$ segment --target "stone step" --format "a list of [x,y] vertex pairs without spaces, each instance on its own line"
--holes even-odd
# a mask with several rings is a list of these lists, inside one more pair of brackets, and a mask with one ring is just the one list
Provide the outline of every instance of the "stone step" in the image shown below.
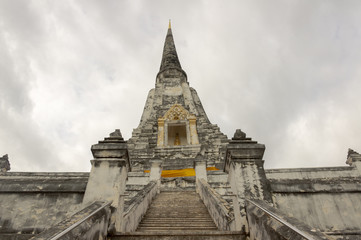
[[158,220],[146,220],[142,221],[143,225],[145,223],[149,224],[148,223],[156,224],[159,223],[171,223],[178,224],[176,223],[193,224],[202,224],[213,223],[213,220],[191,220],[187,219],[177,220],[165,220],[162,219]]
[[201,223],[213,223],[213,220],[204,219],[196,220],[188,219],[184,218],[179,220],[159,219],[155,220],[150,220],[146,219],[142,220],[142,223],[170,223],[168,222],[175,223],[196,223],[194,224]]
[[185,225],[190,226],[214,226],[214,223],[209,221],[209,222],[174,222],[169,222],[166,221],[162,222],[143,222],[138,226],[157,226],[155,225],[163,226],[167,225],[181,226]]
[[169,221],[178,222],[176,221],[182,222],[187,221],[187,222],[191,221],[202,222],[213,222],[213,220],[208,218],[144,218],[142,221],[146,222],[151,221],[149,222],[158,221]]
[[154,231],[167,230],[165,231],[172,230],[217,230],[217,228],[213,226],[158,226],[150,227],[146,226],[142,226],[138,228],[137,231],[146,231],[146,232],[150,231]]
[[[154,218],[180,218],[187,219],[204,218],[209,218],[204,215],[199,215],[194,217],[190,215],[192,214],[155,214],[151,216]],[[147,218],[146,216],[145,219]]]
[[183,230],[181,231],[173,231],[145,232],[123,233],[114,234],[113,236],[109,236],[109,240],[169,240],[226,240],[246,240],[246,235],[240,232],[222,231],[213,231],[209,230],[203,231],[196,230],[192,231],[187,231]]
[[171,219],[159,219],[155,220],[143,219],[142,222],[143,223],[178,223],[192,224],[207,223],[213,223],[213,220],[211,219],[195,219],[197,220],[184,218],[182,219],[177,219],[179,220]]
[[12,233],[0,233],[0,239],[3,240],[27,240],[36,235],[34,234],[28,234]]
[[215,183],[227,183],[228,181],[228,174],[219,172],[217,171],[208,171],[207,174],[208,183],[210,184]]
[[168,214],[172,214],[174,215],[187,213],[192,214],[189,216],[203,215],[207,216],[208,214],[208,212],[207,211],[202,209],[203,210],[194,209],[194,211],[193,211],[189,209],[182,209],[181,208],[171,211],[167,211],[167,210],[162,212],[158,212],[158,209],[150,209],[149,214],[155,215],[162,214],[160,215]]
[[195,228],[202,228],[200,229],[211,228],[217,230],[213,223],[188,223],[182,222],[184,223],[163,222],[165,223],[143,223],[139,225],[139,229],[152,228],[160,229],[164,227],[165,228],[169,229],[174,228],[190,229]]

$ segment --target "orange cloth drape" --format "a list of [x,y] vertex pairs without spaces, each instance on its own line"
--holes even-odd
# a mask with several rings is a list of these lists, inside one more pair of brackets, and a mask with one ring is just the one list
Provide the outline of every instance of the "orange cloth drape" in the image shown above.
[[[168,170],[163,170],[161,176],[165,178],[172,177],[182,177],[195,176],[195,170],[192,168],[188,168],[184,169]],[[207,167],[206,169],[207,171],[211,171],[220,170],[215,167]],[[148,173],[151,171],[149,170],[144,170],[144,172]]]

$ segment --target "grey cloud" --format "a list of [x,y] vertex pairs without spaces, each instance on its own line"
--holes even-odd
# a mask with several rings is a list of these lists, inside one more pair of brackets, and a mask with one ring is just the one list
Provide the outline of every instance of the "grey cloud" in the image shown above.
[[[267,167],[284,167],[338,165],[344,164],[346,149],[352,147],[360,150],[360,105],[356,96],[360,90],[360,73],[361,54],[358,50],[361,36],[359,12],[361,5],[358,1],[320,1],[316,2],[294,1],[229,1],[225,2],[215,1],[131,1],[23,2],[3,1],[0,8],[1,41],[6,41],[7,34],[18,49],[14,53],[9,43],[0,44],[1,80],[2,95],[0,100],[2,117],[0,139],[1,149],[10,155],[11,161],[19,165],[18,169],[29,170],[33,169],[75,171],[89,170],[90,145],[101,139],[115,128],[120,128],[127,139],[131,136],[131,132],[139,122],[148,91],[154,86],[156,74],[159,68],[168,19],[172,19],[173,33],[181,63],[188,76],[190,85],[197,90],[210,120],[218,125],[230,138],[236,128],[242,128],[247,134],[267,146],[265,158]],[[16,129],[29,129],[26,137]],[[14,146],[6,143],[9,136],[15,142]],[[15,115],[8,114],[11,108]]]

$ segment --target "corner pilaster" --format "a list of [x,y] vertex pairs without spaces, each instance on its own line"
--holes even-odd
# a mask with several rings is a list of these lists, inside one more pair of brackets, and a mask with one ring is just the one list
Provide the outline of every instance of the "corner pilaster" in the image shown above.
[[127,176],[128,171],[130,171],[130,167],[127,146],[118,128],[115,132],[111,133],[109,137],[105,138],[103,141],[99,141],[98,144],[92,145],[91,150],[94,158],[91,162],[92,166],[89,178],[83,200],[83,204],[87,204],[96,201],[112,201],[111,205],[115,210],[111,220],[115,226],[116,229],[120,229],[124,206],[124,195]]
[[194,162],[194,167],[196,175],[196,179],[198,182],[198,179],[204,179],[207,183],[207,179],[206,164],[206,160],[204,159],[196,159]]
[[154,180],[157,181],[158,189],[158,194],[160,190],[161,181],[162,165],[162,161],[160,160],[152,160],[151,162],[151,166],[149,179],[150,181]]
[[269,183],[266,177],[263,165],[264,164],[263,157],[265,149],[265,145],[257,143],[250,138],[247,138],[245,133],[238,129],[237,129],[232,139],[226,147],[226,160],[224,169],[229,175],[229,180],[232,190],[237,196],[240,207],[241,221],[246,231],[248,231],[248,226],[246,218],[245,203],[245,199],[260,199],[272,202]]
[[192,115],[188,118],[189,120],[189,124],[190,136],[191,144],[194,145],[199,144],[198,134],[197,132],[196,121],[196,117],[193,115]]

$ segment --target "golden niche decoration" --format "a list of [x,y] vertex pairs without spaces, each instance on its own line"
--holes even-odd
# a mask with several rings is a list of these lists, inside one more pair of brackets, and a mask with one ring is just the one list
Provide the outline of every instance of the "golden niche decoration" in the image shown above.
[[187,119],[189,116],[190,115],[188,111],[185,109],[179,104],[175,104],[170,108],[164,116],[163,118],[167,120],[187,120]]
[[[185,145],[192,145],[199,144],[198,136],[196,126],[196,116],[191,114],[181,105],[176,103],[166,112],[164,116],[158,119],[158,138],[157,145],[158,147],[169,146],[178,146],[182,143],[183,145],[186,140],[187,144]],[[179,132],[175,133],[175,135],[170,137],[174,139],[171,143],[168,141],[170,128],[175,126],[182,127],[185,133],[182,136],[186,135],[186,139],[181,141]],[[183,136],[182,139],[185,139]]]

